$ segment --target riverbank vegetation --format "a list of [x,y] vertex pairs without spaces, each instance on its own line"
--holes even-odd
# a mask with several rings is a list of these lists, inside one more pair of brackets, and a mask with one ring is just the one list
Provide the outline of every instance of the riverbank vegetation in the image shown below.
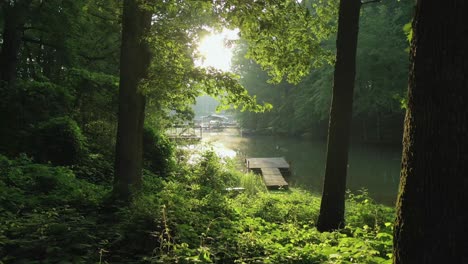
[[[348,194],[347,225],[344,229],[329,233],[320,233],[314,227],[320,204],[320,196],[298,189],[268,193],[260,181],[255,180],[256,175],[245,175],[227,166],[212,151],[204,154],[199,163],[191,165],[181,163],[164,179],[148,171],[144,172],[143,186],[130,204],[117,204],[111,199],[111,187],[105,183],[96,183],[93,173],[87,174],[73,168],[36,163],[24,156],[11,160],[4,156],[0,156],[0,249],[0,261],[4,263],[383,263],[391,258],[391,240],[393,209],[375,203],[363,192],[356,194]],[[242,193],[225,191],[225,188],[244,186],[247,190]],[[92,166],[87,171],[103,170],[97,166]]]

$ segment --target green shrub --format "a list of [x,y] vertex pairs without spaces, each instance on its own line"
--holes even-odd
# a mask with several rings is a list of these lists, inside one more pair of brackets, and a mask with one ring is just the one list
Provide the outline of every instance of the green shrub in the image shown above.
[[313,225],[318,216],[320,202],[320,198],[305,191],[296,188],[292,188],[287,192],[259,192],[256,196],[240,195],[234,200],[233,198],[234,206],[245,213],[248,217],[257,217],[272,223],[291,223]]
[[67,205],[85,209],[89,207],[92,208],[96,207],[104,195],[105,188],[75,178],[74,174],[70,169],[62,167],[55,167],[48,165],[36,164],[26,157],[22,156],[16,160],[9,160],[0,154],[0,172],[2,173],[0,181],[5,189],[0,194],[0,201],[4,209],[9,208],[13,213],[17,210],[26,211],[30,211],[36,208],[50,207]]
[[113,181],[114,171],[113,156],[107,158],[100,154],[90,154],[82,159],[79,164],[74,165],[70,166],[77,178],[86,180],[92,183],[106,185],[111,185],[112,181]]
[[220,159],[215,152],[211,151],[207,151],[202,154],[201,159],[194,168],[193,174],[194,178],[189,180],[192,182],[195,182],[208,191],[213,191],[224,192],[227,187],[237,186],[239,182],[236,172],[233,172],[233,168],[228,164]]
[[83,216],[82,213],[73,208],[65,207],[59,207],[47,208],[34,210],[29,213],[25,213],[19,216],[10,216],[8,219],[2,220],[2,227],[0,227],[0,234],[3,230],[6,239],[0,250],[0,262],[7,263],[93,263],[98,258],[96,247],[100,240],[96,235],[99,230],[92,231],[97,227],[95,218]]
[[0,263],[87,263],[96,262],[97,257],[97,248],[107,234],[99,235],[102,230],[96,218],[102,200],[108,194],[108,189],[75,178],[71,170],[66,168],[34,163],[25,156],[12,161],[0,155]]
[[107,120],[96,120],[94,121],[88,121],[88,123],[84,124],[82,128],[83,132],[87,139],[88,145],[91,152],[95,153],[99,153],[108,156],[112,156],[115,151],[115,139],[116,132],[117,120],[105,121]]
[[30,152],[39,162],[51,162],[57,165],[70,165],[75,164],[87,154],[86,140],[76,122],[72,119],[68,117],[60,117],[58,118],[54,118],[44,122],[39,123],[34,131],[31,139]]
[[378,204],[370,197],[368,192],[365,188],[355,193],[347,192],[346,209],[346,219],[347,225],[355,227],[361,227],[365,225],[374,228],[384,227],[386,223],[393,222],[394,212],[392,208],[384,206]]
[[143,137],[143,151],[144,163],[145,167],[154,173],[160,176],[164,177],[168,176],[170,172],[174,170],[175,164],[174,150],[175,148],[173,144],[164,134],[156,132],[155,130],[149,127],[145,127]]
[[0,149],[1,153],[7,153],[13,157],[29,149],[25,140],[32,132],[31,127],[39,123],[60,115],[65,115],[71,111],[73,98],[68,88],[45,81],[24,81],[18,80],[15,86],[11,87],[0,85],[0,119],[2,123],[0,127]]

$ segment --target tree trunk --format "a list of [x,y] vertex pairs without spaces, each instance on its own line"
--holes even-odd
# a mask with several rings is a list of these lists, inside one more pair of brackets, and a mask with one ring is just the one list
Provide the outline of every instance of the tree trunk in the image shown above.
[[318,231],[329,231],[341,228],[344,224],[344,212],[346,181],[351,118],[356,66],[356,54],[361,0],[341,0],[339,8],[338,30],[337,37],[337,53],[335,66],[333,91],[328,134],[327,158],[323,190],[320,212],[317,225]]
[[4,25],[2,39],[2,48],[0,54],[0,81],[4,82],[9,86],[13,84],[17,75],[18,57],[22,40],[21,39],[23,34],[21,29],[24,25],[29,8],[32,0],[19,0],[13,2],[3,3]]
[[403,140],[403,153],[399,195],[397,203],[397,216],[394,234],[394,263],[468,263],[468,228],[468,113],[468,1],[463,0],[453,1],[426,1],[418,0],[416,6],[416,11],[413,23],[413,38],[411,46],[408,103]]
[[119,108],[116,150],[114,187],[114,194],[121,198],[126,199],[130,197],[132,190],[137,188],[141,185],[142,169],[142,140],[144,121],[145,97],[138,88],[140,81],[146,77],[150,61],[150,54],[149,47],[145,39],[151,25],[151,12],[145,10],[140,7],[137,0],[125,0],[123,9],[122,38],[120,65]]

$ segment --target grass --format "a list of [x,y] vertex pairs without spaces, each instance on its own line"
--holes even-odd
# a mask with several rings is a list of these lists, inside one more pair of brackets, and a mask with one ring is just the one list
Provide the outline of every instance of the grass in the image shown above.
[[245,193],[249,195],[255,195],[258,193],[266,192],[268,190],[267,189],[260,175],[259,175],[252,173],[236,173],[237,179],[238,177],[239,186],[245,189]]

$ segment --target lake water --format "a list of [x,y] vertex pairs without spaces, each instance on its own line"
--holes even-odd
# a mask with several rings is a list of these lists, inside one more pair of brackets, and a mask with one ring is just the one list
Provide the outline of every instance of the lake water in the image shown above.
[[[204,133],[202,141],[210,143],[219,155],[231,157],[284,157],[291,165],[292,174],[288,181],[291,186],[298,186],[314,192],[321,193],[325,168],[326,150],[326,141],[313,141],[297,138],[266,136],[248,136],[241,137],[237,129],[228,129],[223,131]],[[397,147],[378,146],[355,144],[350,145],[349,156],[347,188],[354,191],[365,187],[376,201],[390,205],[394,204],[398,190],[401,156],[401,148]]]

